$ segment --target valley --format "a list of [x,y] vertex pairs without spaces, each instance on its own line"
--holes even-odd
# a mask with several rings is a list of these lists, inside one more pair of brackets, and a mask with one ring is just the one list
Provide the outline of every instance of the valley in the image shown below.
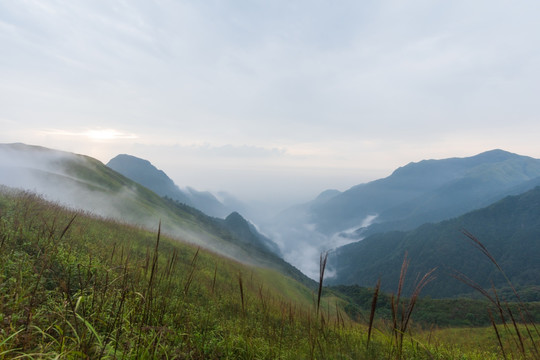
[[[310,203],[296,206],[263,223],[253,224],[240,209],[230,208],[209,192],[182,189],[148,161],[125,155],[116,157],[112,167],[86,156],[21,144],[0,145],[0,250],[3,260],[0,273],[0,356],[6,358],[26,356],[112,358],[250,358],[287,359],[308,358],[497,359],[502,355],[531,360],[538,355],[539,337],[536,324],[540,322],[540,270],[537,260],[540,256],[540,160],[496,150],[468,158],[424,161],[403,166],[387,178],[356,186],[346,191],[326,191]],[[479,341],[468,343],[459,340],[465,328]]]

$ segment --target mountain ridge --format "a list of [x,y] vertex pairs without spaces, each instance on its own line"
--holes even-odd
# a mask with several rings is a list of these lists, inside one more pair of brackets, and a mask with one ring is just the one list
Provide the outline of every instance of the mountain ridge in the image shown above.
[[[317,224],[319,230],[324,233],[329,234],[351,227],[360,222],[368,215],[375,213],[380,215],[377,221],[398,220],[389,216],[385,220],[382,213],[387,212],[395,207],[422,197],[423,195],[430,196],[429,191],[445,190],[454,185],[454,194],[448,197],[453,200],[465,188],[460,181],[476,181],[469,185],[468,197],[484,190],[485,185],[490,186],[488,195],[496,197],[497,192],[531,179],[540,176],[540,160],[496,149],[484,152],[474,156],[462,158],[451,158],[439,160],[424,160],[408,164],[395,170],[390,176],[367,183],[354,186],[321,204],[317,203],[310,208],[313,222]],[[454,211],[429,220],[442,220],[446,217],[455,216],[479,206],[466,203]],[[334,224],[329,223],[332,213],[343,219]],[[421,225],[415,221],[414,226]],[[487,205],[481,202],[480,206]]]
[[[356,185],[342,192],[324,191],[312,201],[290,207],[263,226],[263,230],[279,243],[286,260],[299,265],[302,270],[315,278],[319,270],[315,265],[320,253],[356,241],[373,234],[390,231],[409,231],[425,223],[443,221],[489,205],[509,195],[514,195],[527,191],[540,184],[540,160],[496,149],[468,157],[456,157],[438,160],[432,159],[409,163],[395,170],[387,177]],[[310,257],[308,261],[300,257]]]
[[210,217],[198,210],[181,203],[161,197],[149,189],[133,181],[91,157],[42,147],[19,144],[0,144],[0,184],[10,187],[27,190],[44,196],[47,200],[57,202],[64,206],[89,212],[96,215],[139,226],[155,231],[159,223],[163,233],[185,242],[202,247],[241,262],[262,267],[274,268],[311,286],[314,283],[297,269],[273,253],[258,244],[244,244],[228,230],[217,223],[215,218]]
[[146,187],[157,193],[159,196],[166,196],[196,208],[211,216],[223,218],[228,215],[232,211],[220,202],[214,195],[209,192],[200,192],[191,187],[187,187],[186,190],[182,190],[164,171],[155,167],[150,161],[127,154],[119,154],[110,160],[106,165],[116,171]]
[[435,267],[439,269],[437,282],[426,287],[424,294],[434,297],[449,297],[471,293],[472,289],[450,275],[455,271],[459,271],[483,287],[489,288],[492,280],[496,287],[508,286],[505,279],[493,264],[471,245],[461,230],[472,233],[476,237],[486,246],[516,287],[540,286],[540,264],[536,261],[540,256],[540,186],[519,195],[509,196],[491,205],[439,223],[428,223],[409,231],[393,231],[371,235],[362,240],[336,249],[329,258],[329,265],[335,272],[335,277],[326,281],[333,284],[355,284],[372,287],[380,276],[385,291],[397,288],[396,282],[405,253],[410,258],[409,273],[422,274]]

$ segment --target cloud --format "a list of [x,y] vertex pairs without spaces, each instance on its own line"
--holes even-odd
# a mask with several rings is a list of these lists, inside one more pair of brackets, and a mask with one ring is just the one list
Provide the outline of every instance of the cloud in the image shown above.
[[[511,5],[482,1],[425,2],[367,1],[314,2],[309,0],[258,2],[182,2],[167,0],[152,2],[136,1],[21,2],[0,2],[0,46],[8,56],[0,57],[0,142],[24,141],[95,156],[105,162],[117,153],[130,153],[157,163],[168,172],[176,172],[180,183],[200,188],[224,188],[238,174],[237,182],[270,179],[267,186],[292,186],[297,179],[301,187],[339,188],[364,181],[372,169],[389,172],[400,165],[425,158],[471,155],[495,147],[539,157],[535,136],[540,130],[536,95],[540,91],[539,48],[531,45],[539,40],[540,29],[536,16],[540,2],[526,1]],[[40,129],[63,129],[64,133],[51,131],[34,134]],[[225,172],[230,180],[221,187]]]
[[259,146],[245,145],[240,145],[227,144],[219,146],[215,146],[208,144],[202,145],[195,145],[187,147],[188,151],[192,150],[196,154],[201,156],[219,158],[238,158],[242,159],[249,158],[257,158],[280,157],[284,156],[287,152],[286,149],[274,148],[267,148]]
[[138,135],[130,133],[126,133],[113,129],[87,129],[89,130],[82,131],[76,132],[78,131],[54,130],[43,130],[42,134],[63,137],[83,137],[95,141],[110,141],[126,139],[137,139],[140,137]]

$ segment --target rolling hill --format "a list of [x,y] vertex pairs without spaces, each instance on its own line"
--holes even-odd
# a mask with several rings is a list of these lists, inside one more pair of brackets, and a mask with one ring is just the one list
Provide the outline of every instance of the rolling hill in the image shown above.
[[156,230],[160,222],[163,233],[188,243],[203,247],[246,263],[277,269],[307,284],[313,285],[313,281],[309,279],[298,270],[259,243],[246,243],[217,221],[198,210],[174,200],[162,198],[147,188],[127,178],[98,161],[90,157],[41,147],[22,144],[2,144],[0,148],[0,184],[21,189],[25,189],[42,195],[48,200],[57,202],[63,205],[152,230]]
[[159,195],[180,204],[195,208],[208,215],[218,217],[213,220],[217,223],[222,225],[235,236],[238,241],[265,249],[279,255],[280,253],[279,247],[270,239],[259,233],[255,226],[248,221],[235,211],[231,211],[209,192],[199,192],[193,189],[189,188],[184,192],[167,176],[165,172],[154,167],[149,161],[129,155],[119,155],[108,162],[107,166],[136,182],[150,189]]

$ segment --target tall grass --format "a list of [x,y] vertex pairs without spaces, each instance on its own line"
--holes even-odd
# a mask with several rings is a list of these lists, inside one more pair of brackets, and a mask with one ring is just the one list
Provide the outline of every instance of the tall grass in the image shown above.
[[[474,247],[480,251],[484,256],[488,258],[491,262],[503,276],[514,294],[517,306],[518,318],[511,309],[508,300],[500,298],[495,288],[492,285],[491,293],[487,290],[461,273],[456,273],[455,277],[480,293],[494,305],[497,310],[499,318],[503,325],[504,333],[500,332],[491,311],[488,309],[490,319],[498,341],[500,352],[504,359],[513,358],[536,359],[540,359],[540,334],[531,314],[529,312],[526,305],[521,299],[513,284],[502,268],[484,244],[475,236],[466,230],[462,230],[462,232]],[[504,336],[507,340],[503,341]]]
[[373,330],[373,326],[375,317],[375,314],[377,306],[377,302],[379,294],[381,283],[381,282],[380,278],[379,278],[375,287],[371,304],[369,320],[368,327],[367,339],[366,346],[369,347],[369,344],[371,339],[371,335]]
[[324,275],[327,263],[328,256],[328,252],[325,252],[324,255],[321,252],[320,259],[319,278],[318,289],[317,298],[316,309],[317,315],[319,314],[321,297],[323,288]]
[[392,331],[397,350],[397,358],[401,358],[403,354],[404,337],[408,329],[413,311],[422,290],[426,285],[435,279],[434,273],[436,268],[432,269],[423,275],[423,276],[414,286],[412,294],[408,299],[408,301],[403,301],[402,293],[408,268],[410,261],[406,251],[402,263],[396,296],[392,295],[391,299]]
[[[396,325],[388,332],[376,317],[380,284],[373,295],[371,314],[368,323],[349,319],[341,305],[345,301],[323,287],[327,254],[321,255],[319,287],[311,289],[272,270],[250,267],[165,236],[158,225],[157,233],[64,209],[27,193],[10,194],[0,193],[0,350],[0,358],[174,359],[411,359],[430,359],[427,350],[419,351],[417,342],[409,342],[406,333],[411,326],[410,317],[420,290],[430,281],[432,274],[427,274],[417,285],[410,300],[406,300],[401,291],[402,279],[394,305]],[[429,347],[429,352],[441,359],[458,359],[465,353],[458,351],[446,354]]]

